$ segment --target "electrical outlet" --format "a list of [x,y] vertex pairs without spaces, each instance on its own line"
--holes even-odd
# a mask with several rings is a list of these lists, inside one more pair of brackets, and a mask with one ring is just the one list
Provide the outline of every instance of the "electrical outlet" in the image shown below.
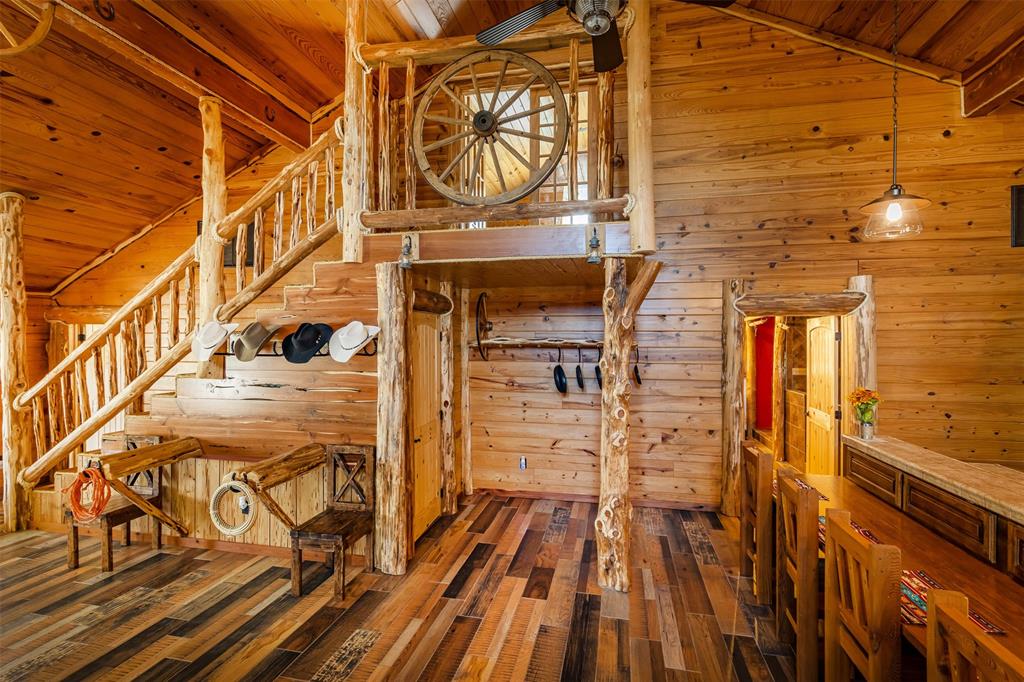
[[525,456],[521,456],[519,462],[519,466],[520,470],[526,470],[527,468],[527,459]]

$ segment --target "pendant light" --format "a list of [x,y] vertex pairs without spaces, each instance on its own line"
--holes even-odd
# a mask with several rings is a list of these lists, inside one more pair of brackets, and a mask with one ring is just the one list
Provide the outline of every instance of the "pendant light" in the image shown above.
[[919,212],[931,204],[929,199],[905,192],[897,180],[898,122],[898,106],[897,101],[899,72],[896,66],[898,37],[898,17],[899,11],[898,0],[893,0],[892,45],[893,74],[892,83],[892,185],[880,196],[860,208],[861,212],[869,216],[865,226],[863,235],[866,240],[893,239],[921,234],[923,227],[923,220]]

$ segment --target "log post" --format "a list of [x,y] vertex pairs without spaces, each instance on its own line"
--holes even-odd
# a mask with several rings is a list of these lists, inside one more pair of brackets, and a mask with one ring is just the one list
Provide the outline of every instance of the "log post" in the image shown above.
[[603,296],[604,334],[603,352],[600,362],[603,375],[600,458],[600,492],[595,529],[599,586],[627,592],[630,585],[628,556],[632,507],[629,494],[629,402],[631,391],[630,364],[634,339],[634,317],[662,265],[657,261],[646,262],[630,289],[627,285],[627,271],[624,258],[607,258],[605,262],[605,287]]
[[636,205],[629,214],[631,248],[634,253],[653,253],[656,248],[653,166],[653,148],[651,132],[651,62],[650,49],[651,19],[650,0],[636,0],[629,5],[635,13],[634,24],[628,36],[626,56],[627,68],[628,172],[630,193],[635,197]]
[[461,428],[462,488],[465,495],[473,495],[472,464],[472,429],[470,399],[470,386],[469,382],[470,374],[470,315],[469,290],[465,288],[460,288],[459,304],[460,308],[460,410]]
[[743,345],[744,367],[744,382],[745,439],[754,439],[756,428],[756,421],[757,413],[755,395],[756,377],[755,346],[755,334],[756,326],[749,321],[743,321],[744,334]]
[[366,208],[365,201],[366,174],[364,149],[366,145],[364,125],[365,121],[365,75],[357,53],[366,37],[364,0],[351,0],[346,3],[344,107],[345,142],[343,150],[342,171],[342,199],[343,221],[337,228],[343,233],[342,260],[347,263],[361,263],[363,259],[363,245],[362,230],[359,215]]
[[597,105],[595,109],[600,118],[597,124],[597,136],[596,191],[595,199],[606,199],[611,197],[613,192],[614,158],[614,71],[608,71],[597,74]]
[[[202,231],[198,252],[199,268],[198,316],[199,324],[204,324],[214,318],[214,312],[225,300],[223,277],[223,243],[217,233],[217,229],[226,212],[227,201],[223,133],[221,121],[221,101],[214,97],[199,97],[199,103],[204,139],[202,166],[203,214]],[[224,378],[224,358],[215,356],[208,361],[196,363],[196,378]]]
[[402,575],[406,570],[408,545],[409,511],[406,483],[408,467],[407,401],[409,380],[407,364],[406,331],[408,306],[404,272],[395,261],[376,264],[379,333],[378,354],[377,442],[375,528],[375,563],[385,574]]
[[[454,347],[453,310],[449,307],[448,312],[440,315],[439,322],[440,344],[440,403],[441,407],[440,426],[441,473],[443,490],[442,513],[449,516],[458,512],[458,482],[456,478],[454,428]],[[441,284],[441,294],[451,301],[454,290],[453,282],[444,280]]]
[[745,292],[746,284],[745,280],[734,279],[723,282],[722,333],[724,358],[722,373],[722,474],[721,478],[722,496],[720,509],[723,514],[737,516],[739,511],[739,479],[745,418],[743,413],[744,400],[743,317],[734,306],[735,301]]
[[13,192],[5,192],[0,195],[0,358],[3,380],[0,384],[0,406],[2,410],[2,440],[4,499],[4,523],[8,532],[27,528],[30,514],[29,491],[16,483],[19,473],[33,462],[32,414],[28,411],[17,411],[14,403],[16,397],[28,388],[27,367],[27,298],[24,282],[23,251],[23,218],[24,196]]
[[775,317],[773,340],[772,398],[772,452],[775,462],[783,461],[785,450],[785,389],[786,355],[785,349],[787,336],[787,317]]
[[877,390],[877,362],[875,332],[876,309],[871,275],[858,275],[850,278],[848,286],[849,291],[862,292],[866,297],[859,307],[841,318],[841,365],[842,433],[849,435],[859,435],[859,429],[854,412],[846,402],[848,397],[853,390],[860,386]]

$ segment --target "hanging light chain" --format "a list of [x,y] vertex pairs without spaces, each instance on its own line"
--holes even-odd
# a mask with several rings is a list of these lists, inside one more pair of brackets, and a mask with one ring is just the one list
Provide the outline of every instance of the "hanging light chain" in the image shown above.
[[892,147],[893,151],[892,166],[893,186],[897,186],[897,161],[898,139],[898,77],[899,71],[897,67],[898,49],[898,29],[899,7],[898,0],[893,0],[892,41],[892,59],[893,65],[892,88],[892,118],[893,134]]

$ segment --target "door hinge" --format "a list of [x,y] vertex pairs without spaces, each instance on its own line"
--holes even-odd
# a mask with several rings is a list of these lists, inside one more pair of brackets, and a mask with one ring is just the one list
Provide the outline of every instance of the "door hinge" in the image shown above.
[[835,334],[835,341],[841,341],[841,331],[836,331]]
[[834,415],[836,420],[841,420],[842,418],[842,411],[840,410],[835,410]]
[[444,489],[443,487],[439,489],[439,493],[438,494],[440,498],[444,498]]

